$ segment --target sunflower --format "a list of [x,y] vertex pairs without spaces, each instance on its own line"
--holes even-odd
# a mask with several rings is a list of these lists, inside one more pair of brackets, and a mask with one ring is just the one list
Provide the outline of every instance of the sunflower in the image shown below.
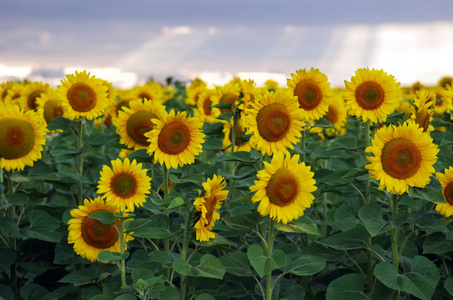
[[165,107],[157,102],[153,104],[152,100],[143,100],[140,99],[129,102],[129,107],[123,107],[123,110],[118,112],[118,118],[116,118],[114,124],[117,128],[116,131],[120,138],[120,142],[129,148],[133,148],[135,150],[148,148],[149,144],[144,134],[149,131],[155,126],[151,119],[160,119],[165,113],[166,115]]
[[112,83],[106,80],[102,79],[100,79],[102,83],[103,86],[107,87],[107,97],[108,101],[106,102],[106,106],[109,106],[115,100],[117,96],[117,92],[115,88],[116,87],[113,87]]
[[325,128],[324,130],[320,127],[313,127],[310,129],[310,133],[316,133],[323,140],[325,137],[330,138],[334,137],[338,135],[344,135],[345,131],[346,121],[348,117],[343,98],[339,91],[329,100],[329,104],[327,113],[323,116],[328,122],[334,126],[334,128]]
[[351,82],[345,81],[346,90],[345,94],[346,106],[350,115],[358,117],[362,117],[363,122],[370,120],[371,123],[384,122],[389,114],[393,113],[399,105],[402,95],[400,88],[400,83],[396,82],[394,76],[388,74],[382,70],[378,70],[366,68],[355,70],[355,76],[352,75]]
[[40,96],[48,91],[50,87],[49,84],[44,84],[41,82],[35,82],[33,83],[28,84],[20,91],[20,96],[17,100],[20,106],[24,111],[33,110],[37,109],[38,105],[37,100]]
[[415,124],[404,123],[403,125],[397,127],[394,125],[382,127],[378,129],[372,142],[372,146],[365,148],[366,152],[374,154],[374,156],[366,156],[370,163],[365,166],[369,171],[370,177],[380,181],[379,185],[379,189],[385,188],[393,194],[408,192],[408,187],[413,186],[423,188],[429,183],[430,177],[435,171],[433,166],[437,159],[438,148],[428,133],[424,133],[422,128]]
[[132,90],[133,97],[136,98],[143,100],[149,100],[153,103],[162,103],[163,101],[163,92],[162,87],[158,84],[153,82],[153,84],[146,84],[137,87]]
[[300,108],[304,109],[305,120],[313,124],[315,120],[320,119],[328,110],[328,101],[331,96],[332,90],[331,92],[330,84],[326,75],[322,73],[317,69],[312,68],[308,71],[305,69],[301,69],[291,74],[292,79],[287,79],[287,85],[292,91],[295,97],[297,96]]
[[202,152],[202,146],[205,137],[201,129],[203,125],[197,118],[190,117],[186,119],[186,112],[180,112],[176,115],[173,109],[169,113],[163,116],[162,120],[155,119],[151,120],[157,125],[150,132],[144,133],[150,143],[147,153],[154,154],[154,161],[166,166],[168,168],[172,167],[176,169],[178,165],[182,167],[185,164],[192,164],[195,160],[195,156]]
[[220,109],[213,106],[219,103],[212,102],[212,96],[214,95],[215,91],[211,89],[205,89],[198,97],[197,107],[194,111],[194,116],[198,118],[201,122],[214,123],[220,121],[216,119],[221,113]]
[[[71,210],[70,214],[73,218],[68,221],[69,227],[68,244],[74,244],[75,253],[93,262],[98,260],[97,257],[98,253],[104,250],[108,250],[112,252],[121,252],[120,241],[118,233],[120,225],[120,220],[116,219],[115,225],[110,225],[104,224],[97,220],[89,217],[89,215],[98,212],[110,212],[115,213],[119,212],[118,207],[106,204],[99,196],[94,199],[85,199],[84,204],[75,209]],[[124,233],[124,240],[127,242],[134,238]]]
[[[248,140],[244,140],[245,128],[245,124],[242,120],[242,117],[237,121],[236,128],[236,133],[235,140],[234,151],[243,151],[250,152],[251,148],[250,142]],[[232,150],[231,146],[232,138],[232,126],[233,118],[230,122],[224,122],[223,129],[224,136],[222,144],[222,148],[226,148],[225,152],[231,152]]]
[[65,115],[65,111],[62,105],[62,101],[59,95],[55,89],[49,87],[49,90],[36,99],[37,109],[38,114],[42,116],[48,125],[54,118]]
[[108,101],[107,96],[107,87],[103,85],[101,80],[91,76],[89,72],[83,71],[81,72],[75,71],[75,74],[68,74],[61,82],[62,84],[57,87],[61,97],[69,119],[75,119],[81,117],[85,117],[88,121],[101,115]]
[[271,155],[280,151],[287,152],[286,147],[293,149],[293,144],[298,142],[301,135],[301,131],[304,124],[302,122],[304,111],[300,108],[296,97],[283,90],[279,90],[276,92],[267,92],[263,95],[258,94],[253,104],[253,108],[247,109],[246,121],[247,127],[247,134],[251,134],[250,141],[251,146],[263,154]]
[[0,103],[4,103],[5,101],[5,99],[8,93],[8,90],[12,88],[17,82],[13,81],[7,81],[0,84]]
[[128,91],[119,91],[119,96],[115,101],[111,102],[110,107],[107,109],[106,116],[110,116],[110,120],[111,124],[114,124],[119,115],[119,112],[124,110],[124,108],[130,108],[130,106],[129,102],[132,101],[137,100],[139,99],[135,97],[132,92]]
[[120,211],[126,211],[134,212],[136,206],[141,207],[146,200],[147,194],[150,194],[151,182],[150,184],[151,178],[147,176],[147,170],[142,168],[142,163],[137,164],[136,160],[131,161],[127,158],[125,158],[123,163],[119,157],[116,161],[111,161],[112,168],[106,165],[103,166],[100,176],[97,193],[100,194],[105,194],[101,197],[106,200],[107,204],[113,205],[119,208]]
[[452,91],[453,90],[440,87],[435,87],[433,92],[434,92],[436,100],[435,102],[434,111],[436,115],[441,116],[446,112],[449,112],[452,108]]
[[227,109],[225,108],[221,109],[221,113],[228,112],[233,112],[235,108],[239,101],[240,92],[240,88],[239,84],[234,82],[230,82],[222,86],[218,86],[216,89],[216,93],[211,97],[211,100],[216,103],[221,103],[230,104],[231,102],[231,109]]
[[200,217],[193,227],[196,229],[196,239],[201,242],[210,241],[208,240],[215,237],[216,233],[212,232],[215,222],[220,219],[220,215],[218,211],[221,207],[222,201],[228,196],[228,190],[224,190],[226,183],[222,176],[213,175],[212,179],[207,178],[207,181],[202,184],[204,189],[204,194],[195,200],[193,204],[196,210],[200,213]]
[[311,193],[317,190],[313,177],[314,173],[310,171],[310,167],[306,166],[304,162],[299,163],[299,155],[290,156],[281,152],[276,152],[273,157],[271,163],[264,162],[265,168],[257,173],[258,180],[254,180],[254,185],[250,187],[250,191],[255,192],[251,200],[253,202],[259,202],[258,211],[262,216],[270,215],[270,218],[284,224],[297,219],[304,214],[304,210],[312,205],[314,197]]
[[34,162],[41,158],[41,153],[46,142],[45,136],[46,132],[46,128],[38,114],[34,111],[23,112],[18,105],[10,105],[2,104],[0,107],[0,169],[4,169],[8,171],[15,170],[23,170],[25,166],[33,166]]
[[6,90],[6,94],[3,99],[3,102],[6,104],[15,104],[19,105],[18,99],[19,99],[21,95],[21,91],[23,90],[25,86],[24,84],[20,82],[16,82],[12,87]]
[[444,173],[436,173],[436,177],[440,182],[442,187],[442,191],[446,203],[437,203],[435,210],[441,213],[445,217],[450,217],[453,213],[453,167],[449,167],[449,168],[444,170]]
[[186,96],[184,100],[184,103],[188,105],[197,105],[198,101],[198,97],[204,92],[207,90],[207,87],[202,85],[194,85],[196,86],[190,85],[186,90]]
[[416,90],[415,95],[414,102],[410,109],[411,113],[411,117],[407,121],[407,122],[419,124],[417,125],[422,128],[424,132],[428,131],[433,131],[434,127],[429,123],[433,118],[434,111],[433,111],[435,95],[432,93],[430,93],[426,90]]

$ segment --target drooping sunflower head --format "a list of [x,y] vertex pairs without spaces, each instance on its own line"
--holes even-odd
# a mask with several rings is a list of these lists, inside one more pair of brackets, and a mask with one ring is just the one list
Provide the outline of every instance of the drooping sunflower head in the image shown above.
[[252,202],[259,202],[258,211],[262,216],[269,215],[271,219],[275,220],[284,224],[297,219],[304,214],[305,209],[312,205],[314,198],[312,194],[317,188],[313,177],[314,173],[310,171],[310,167],[306,166],[304,162],[299,163],[299,155],[290,156],[279,152],[273,155],[271,163],[264,162],[265,166],[263,170],[258,171],[257,176],[259,180],[254,181],[254,185],[250,187],[250,190],[255,193],[252,198]]
[[[120,221],[117,218],[115,225],[110,225],[104,224],[97,220],[89,217],[89,215],[98,212],[110,212],[115,213],[119,212],[118,208],[114,206],[106,204],[100,197],[93,199],[85,199],[84,204],[70,211],[72,218],[68,221],[69,227],[68,244],[74,244],[75,253],[93,262],[98,260],[97,257],[98,253],[104,250],[108,250],[112,252],[120,252],[121,250],[119,237],[118,233]],[[133,239],[132,237],[124,233],[124,237],[125,241],[129,241]]]
[[400,83],[396,82],[394,76],[388,74],[382,70],[371,69],[367,68],[363,68],[355,71],[355,75],[351,77],[351,82],[345,81],[346,90],[345,95],[346,104],[349,114],[357,117],[361,117],[363,122],[371,121],[371,123],[384,122],[389,114],[393,113],[398,106],[402,98]]
[[155,125],[152,121],[152,119],[161,119],[164,114],[166,114],[165,107],[157,102],[155,104],[150,100],[144,100],[138,99],[129,102],[129,107],[124,107],[118,114],[118,118],[115,119],[114,124],[117,129],[116,131],[120,137],[120,142],[129,148],[133,148],[135,150],[148,148],[149,144],[148,139],[145,135],[145,133],[150,131]]
[[197,118],[191,117],[186,118],[186,112],[178,112],[177,115],[173,109],[169,113],[163,116],[162,120],[152,119],[156,125],[150,132],[144,133],[150,144],[147,153],[154,154],[154,161],[166,166],[168,168],[175,168],[188,164],[192,164],[195,160],[195,156],[202,152],[202,147],[205,135],[201,132],[202,124]]
[[196,232],[196,239],[201,242],[209,241],[209,239],[214,238],[216,233],[213,233],[212,230],[215,225],[216,220],[220,220],[220,215],[218,211],[221,207],[222,202],[228,196],[228,190],[224,190],[226,185],[223,177],[221,176],[214,175],[212,179],[207,178],[207,181],[202,184],[204,189],[203,195],[195,200],[193,204],[196,210],[200,213],[200,217],[194,225]]
[[62,102],[67,112],[67,118],[74,119],[81,117],[85,117],[88,121],[101,115],[108,101],[107,96],[107,87],[103,85],[101,80],[91,76],[89,72],[84,71],[80,72],[76,71],[74,74],[69,74],[61,81],[61,85],[58,86],[58,91],[63,102]]
[[198,118],[201,122],[214,123],[218,121],[216,118],[221,114],[220,109],[213,106],[219,103],[214,103],[212,97],[214,95],[215,91],[211,89],[205,89],[198,97],[197,107],[194,111],[194,116]]
[[112,167],[104,165],[101,172],[101,176],[99,180],[97,193],[103,194],[102,198],[106,200],[106,203],[115,206],[121,211],[127,211],[134,212],[136,206],[140,208],[146,200],[147,195],[150,193],[151,183],[150,184],[151,178],[147,174],[147,169],[143,169],[141,163],[138,164],[135,159],[131,162],[127,157],[122,161],[119,159],[111,161]]
[[46,132],[46,127],[38,113],[34,111],[23,112],[18,105],[10,105],[2,104],[0,107],[0,169],[4,169],[8,171],[15,170],[23,170],[25,166],[33,166],[34,162],[41,158],[41,153],[46,142],[45,136]]
[[49,84],[44,84],[41,82],[34,82],[24,86],[20,93],[20,96],[17,101],[19,105],[24,111],[33,110],[37,109],[38,107],[37,99],[43,94],[47,92],[50,88]]
[[435,102],[435,94],[430,93],[426,90],[422,89],[415,92],[414,102],[411,108],[411,116],[408,122],[413,122],[417,124],[421,129],[422,127],[424,132],[434,130],[434,127],[430,125],[430,122],[433,118],[434,111],[433,110]]
[[305,120],[311,123],[321,118],[328,110],[328,102],[332,92],[326,75],[322,73],[317,69],[312,68],[308,71],[305,69],[301,69],[291,74],[292,79],[287,79],[287,85],[298,99],[299,105],[304,111],[305,115]]
[[390,125],[378,129],[372,142],[372,146],[367,147],[365,151],[373,154],[375,156],[366,156],[370,164],[365,166],[369,171],[370,177],[380,181],[379,185],[379,189],[386,188],[388,192],[395,194],[397,193],[402,194],[408,191],[409,186],[419,187],[424,188],[430,181],[430,177],[435,171],[433,166],[437,159],[438,148],[428,133],[424,133],[422,128],[414,123],[405,123],[400,126]]
[[442,188],[442,192],[446,203],[437,203],[435,210],[441,213],[445,217],[450,217],[453,213],[453,167],[449,167],[449,168],[444,170],[444,173],[436,173],[436,178],[440,181]]
[[246,133],[251,134],[250,141],[251,146],[262,153],[270,155],[280,151],[287,152],[287,147],[293,149],[293,144],[297,143],[301,136],[301,132],[303,125],[303,117],[304,111],[299,108],[299,104],[296,97],[284,90],[279,90],[276,92],[267,92],[263,95],[257,95],[256,99],[251,108],[246,110],[247,113],[245,121],[248,127]]
[[41,94],[41,96],[37,98],[36,103],[37,103],[38,115],[42,115],[47,125],[55,118],[59,116],[65,116],[65,112],[64,108],[62,104],[62,100],[56,90],[52,88],[48,88],[50,89],[45,93]]

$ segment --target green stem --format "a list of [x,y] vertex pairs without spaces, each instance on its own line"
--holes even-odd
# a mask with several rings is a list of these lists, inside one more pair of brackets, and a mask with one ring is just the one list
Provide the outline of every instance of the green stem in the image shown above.
[[[368,250],[367,255],[367,291],[371,293],[374,289],[373,263],[373,260],[372,251]],[[366,130],[365,134],[366,146],[367,147],[371,146],[370,122],[366,122],[365,130]],[[364,202],[365,205],[369,205],[371,201],[370,200],[370,188],[371,182],[369,179],[366,183],[366,186]],[[371,237],[366,241],[368,249],[370,249],[372,248],[372,241]]]
[[[399,263],[398,242],[397,238],[398,232],[398,228],[396,227],[390,230],[392,253],[393,264],[395,268],[397,273],[399,272]],[[391,207],[392,219],[393,221],[398,210],[399,199],[398,194],[394,194],[391,201]],[[399,300],[399,291],[397,290],[393,290],[393,299],[397,300],[398,298]]]
[[124,236],[124,212],[122,212],[122,217],[120,220],[119,236],[121,249],[120,251],[121,255],[121,259],[120,261],[121,265],[120,270],[121,268],[121,278],[122,286],[120,287],[124,288],[127,287],[126,279],[126,275],[125,260],[123,255],[125,252],[126,246],[126,242]]
[[[272,257],[273,249],[273,244],[275,235],[274,234],[274,221],[270,218],[269,225],[269,229],[267,247],[267,257]],[[266,300],[272,300],[272,293],[273,289],[272,282],[272,276],[271,278],[272,271],[270,271],[266,276]]]
[[301,157],[301,159],[304,163],[305,161],[305,157],[306,141],[306,131],[304,128],[301,133],[302,133],[302,135],[300,139],[300,148],[302,152]]
[[[164,199],[168,198],[169,196],[169,184],[168,180],[169,174],[169,168],[168,170],[165,164],[163,166],[163,171],[164,191]],[[170,260],[171,260],[170,245],[170,243],[169,238],[165,238],[164,241],[164,250]],[[169,281],[170,279],[171,271],[168,267],[165,271],[165,276]]]
[[[78,153],[77,166],[77,174],[79,179],[78,186],[78,205],[82,205],[83,201],[83,185],[81,179],[81,178],[83,174],[83,165],[84,153],[80,153],[79,155]],[[83,145],[83,123],[82,119],[79,119],[78,122],[77,143],[77,152],[78,152],[82,149]]]
[[[17,280],[16,266],[13,262],[10,267],[11,281],[12,288],[15,296],[15,300],[21,298],[19,293],[20,291]],[[8,185],[7,194],[7,201],[9,201],[14,192],[13,182],[11,179],[11,172],[8,173],[7,187]],[[15,207],[11,205],[8,209],[8,214],[10,219],[14,222],[15,216]],[[9,241],[9,245],[12,250],[16,251],[17,249],[16,240],[14,237],[10,237]]]
[[[182,259],[187,260],[187,252],[188,246],[190,242],[189,238],[189,233],[190,227],[189,229],[190,223],[190,211],[185,219],[184,235],[183,242],[183,246],[181,255]],[[183,300],[187,297],[185,296],[186,292],[187,278],[185,275],[181,275],[181,281],[180,296],[180,300]]]

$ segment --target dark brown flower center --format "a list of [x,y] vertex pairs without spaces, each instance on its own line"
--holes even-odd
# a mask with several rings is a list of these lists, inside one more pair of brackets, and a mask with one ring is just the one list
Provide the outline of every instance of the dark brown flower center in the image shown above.
[[274,142],[282,140],[286,135],[290,127],[291,121],[289,113],[284,105],[280,103],[273,103],[261,108],[256,117],[258,130],[262,138],[269,142]]
[[182,152],[186,149],[190,142],[190,133],[189,129],[186,124],[181,122],[175,121],[164,126],[162,129],[158,139],[158,148],[165,153],[172,155],[178,154]]
[[226,112],[230,112],[234,111],[235,107],[235,102],[239,99],[237,98],[239,97],[232,93],[225,93],[220,99],[219,103],[227,103],[225,104],[233,103],[232,106],[231,110],[227,109],[221,109],[222,114],[223,113]]
[[389,141],[383,146],[381,160],[384,171],[393,178],[404,179],[411,177],[417,172],[421,164],[421,155],[420,151],[412,141],[405,138],[398,138]]
[[144,146],[149,146],[148,138],[144,134],[152,130],[155,125],[150,119],[158,117],[152,112],[146,111],[138,111],[130,116],[127,122],[126,126],[128,135],[137,143]]
[[339,116],[338,113],[338,109],[334,106],[329,104],[328,111],[324,116],[325,119],[331,124],[335,124],[338,120]]
[[384,101],[385,94],[383,88],[378,84],[371,81],[367,81],[360,84],[357,88],[355,92],[355,97],[357,102],[359,106],[366,110],[371,110],[376,109],[380,107]]
[[453,182],[449,182],[445,188],[443,190],[443,194],[445,199],[448,204],[453,205]]
[[123,111],[124,106],[125,107],[130,108],[130,106],[129,101],[131,100],[120,100],[120,102],[116,107],[116,115],[118,116],[119,111]]
[[52,99],[52,100],[47,101],[44,106],[44,117],[48,125],[54,118],[58,116],[62,116],[64,114],[64,110],[62,106],[61,105],[61,100],[56,99]]
[[293,172],[286,168],[281,168],[273,174],[266,187],[266,193],[271,203],[278,206],[283,207],[289,205],[294,202],[299,190],[299,187],[297,179]]
[[137,183],[135,177],[131,174],[126,172],[122,172],[122,173],[115,174],[112,179],[110,185],[112,192],[117,196],[123,198],[130,198],[130,197],[135,195],[137,190]]
[[212,109],[211,104],[212,106],[212,101],[211,101],[208,96],[205,100],[204,98],[203,105],[203,110],[205,115],[210,116],[212,113]]
[[417,111],[416,114],[416,123],[420,126],[418,127],[423,128],[423,132],[425,132],[427,131],[429,127],[430,117],[429,111],[424,107],[423,107]]
[[153,100],[152,97],[149,93],[145,92],[142,92],[137,95],[138,97],[139,98],[143,100]]
[[307,79],[308,80],[303,80],[298,83],[297,84],[294,91],[294,95],[298,97],[299,105],[302,108],[306,110],[313,110],[321,103],[323,95],[317,83],[313,80]]
[[38,89],[30,93],[27,100],[27,105],[28,103],[29,108],[33,110],[37,108],[37,106],[38,106],[36,102],[38,97],[40,97],[42,93],[46,92],[43,90]]
[[80,112],[87,112],[93,109],[96,105],[97,101],[96,94],[93,88],[88,85],[84,83],[76,83],[70,87],[68,91],[67,96],[69,103],[74,110]]
[[211,195],[208,199],[204,200],[206,201],[205,207],[206,206],[207,211],[206,216],[207,222],[208,220],[208,226],[211,222],[213,213],[214,213],[217,200],[215,196],[216,195]]
[[105,249],[110,247],[114,245],[118,240],[118,232],[115,227],[119,228],[119,221],[117,218],[115,226],[101,223],[100,221],[91,218],[88,216],[83,219],[81,229],[82,237],[87,244],[93,247],[101,249]]
[[35,143],[35,132],[33,126],[29,123],[24,120],[13,118],[6,118],[1,120],[0,121],[0,157],[3,157],[7,159],[15,159],[20,158],[25,156],[32,150]]

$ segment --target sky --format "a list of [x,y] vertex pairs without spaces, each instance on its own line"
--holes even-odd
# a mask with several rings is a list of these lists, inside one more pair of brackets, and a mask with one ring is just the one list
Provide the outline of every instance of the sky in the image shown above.
[[332,85],[340,87],[360,68],[366,67],[382,69],[392,75],[405,86],[418,81],[428,85],[435,84],[442,76],[453,75],[453,1],[399,0],[241,0],[89,0],[68,1],[54,0],[2,0],[0,6],[0,81],[26,78],[30,80],[48,82],[55,87],[66,74],[85,69],[97,76],[110,81],[119,88],[128,88],[152,78],[159,81],[169,76],[185,81],[200,77],[212,85],[222,85],[235,76],[254,79],[259,85],[271,77],[285,87],[287,78],[298,69],[315,67],[327,75]]

